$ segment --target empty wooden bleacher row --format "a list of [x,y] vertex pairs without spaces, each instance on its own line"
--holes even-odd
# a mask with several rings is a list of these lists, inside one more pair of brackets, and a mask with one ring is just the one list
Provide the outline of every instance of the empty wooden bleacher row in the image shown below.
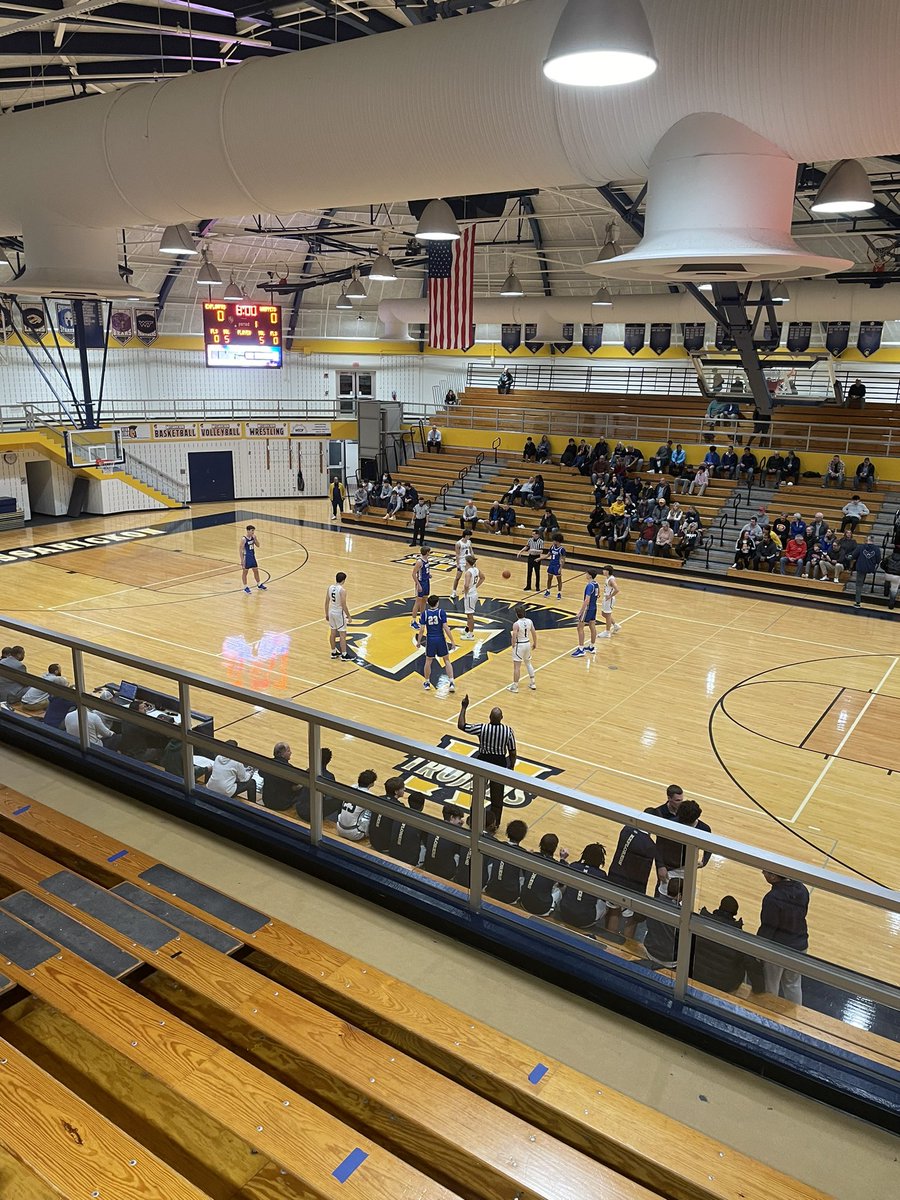
[[[547,413],[553,417],[553,431],[556,435],[641,441],[672,438],[686,444],[729,440],[734,436],[759,444],[759,434],[753,435],[751,395],[734,396],[746,419],[713,423],[706,420],[707,398],[657,395],[647,397],[575,392],[518,390],[502,396],[493,389],[472,387],[462,392],[460,406],[441,414],[442,425],[502,431],[504,422],[493,419],[497,412],[509,412],[512,423],[508,427],[538,436],[545,431]],[[846,463],[851,473],[862,456],[896,455],[900,449],[900,405],[872,405],[860,410],[834,405],[794,405],[778,403],[773,411],[771,433],[766,445],[798,452],[842,453],[855,459]]]
[[[610,553],[604,542],[598,550],[594,538],[587,533],[587,523],[594,506],[593,491],[590,480],[567,468],[545,463],[539,466],[506,458],[507,465],[495,476],[470,493],[480,515],[476,538],[479,545],[506,546],[518,550],[540,521],[545,509],[535,509],[520,503],[514,505],[520,527],[513,536],[491,534],[485,523],[492,503],[504,495],[517,476],[521,481],[538,472],[544,477],[546,505],[557,517],[567,550],[580,558],[611,557],[611,561],[670,569],[681,568],[680,558],[637,554],[634,549],[638,533],[633,531],[627,551]],[[709,531],[720,516],[735,489],[734,481],[713,480],[704,496],[677,496],[672,478],[664,476],[672,486],[673,500],[679,499],[685,510],[694,506],[700,515],[704,530]],[[446,535],[460,536],[460,511],[443,520],[441,512],[432,523],[437,530]],[[655,483],[664,477],[643,473],[641,477],[645,482]]]
[[[15,1003],[0,1015],[0,1036],[14,1046],[21,1077],[30,1071],[41,1112],[61,1103],[67,1128],[83,1137],[85,1103],[111,1126],[104,1141],[90,1140],[94,1193],[102,1197],[208,1196],[271,1200],[314,1196],[389,1197],[552,1197],[567,1200],[668,1197],[679,1200],[811,1200],[821,1194],[671,1120],[339,951],[243,905],[71,819],[3,788],[0,799],[0,890],[13,898],[20,917],[0,914],[0,952],[7,951],[13,926]],[[91,933],[95,952],[126,954],[139,964],[119,980],[60,943],[62,918],[69,918],[68,940]],[[0,1141],[32,1177],[44,1178],[46,1154],[0,1122]],[[139,1186],[130,1192],[98,1181],[121,1177],[120,1159],[125,1152]],[[175,1182],[153,1189],[142,1170],[152,1147],[154,1170],[171,1170]],[[75,1137],[53,1148],[63,1164],[87,1157]],[[139,1143],[106,1153],[107,1142],[116,1135]],[[38,930],[23,919],[36,906],[46,913]]]

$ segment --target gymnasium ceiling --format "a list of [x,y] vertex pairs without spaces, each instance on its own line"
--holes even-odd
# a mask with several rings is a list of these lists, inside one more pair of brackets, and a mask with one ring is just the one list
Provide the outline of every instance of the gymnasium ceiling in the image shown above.
[[[367,3],[363,0],[309,0],[281,4],[250,0],[206,4],[177,0],[156,4],[73,0],[69,3],[24,3],[0,1],[0,107],[5,112],[63,103],[137,83],[161,81],[183,73],[220,69],[255,56],[272,56],[387,32],[403,26],[438,20],[466,20],[466,13],[489,6],[489,0],[465,4],[458,0]],[[387,206],[288,214],[255,213],[227,221],[212,213],[196,228],[225,280],[230,272],[249,295],[265,298],[258,285],[287,276],[290,288],[276,296],[290,311],[299,299],[298,328],[308,335],[375,333],[374,310],[382,297],[414,298],[423,294],[423,256],[412,240],[416,224],[402,198]],[[478,220],[475,295],[496,295],[513,261],[528,295],[582,295],[598,285],[582,268],[596,257],[616,203],[626,206],[641,193],[642,180],[617,180],[606,195],[591,187],[542,190],[508,197],[499,217]],[[880,206],[864,219],[820,221],[809,216],[815,178],[800,179],[794,215],[794,236],[814,253],[852,258],[859,272],[871,272],[872,257],[893,238],[900,244],[900,154],[897,159],[864,159]],[[179,266],[157,252],[161,229],[143,227],[124,230],[128,261],[137,287],[157,293],[163,302],[162,329],[171,332],[198,332],[197,302],[208,294],[195,283],[196,259]],[[378,250],[384,234],[399,277],[394,283],[367,282],[368,298],[339,319],[332,307],[353,264],[364,266]],[[626,249],[639,239],[622,219],[618,239]],[[886,320],[900,317],[890,302],[894,290],[886,288]],[[665,290],[665,285],[637,285],[636,290]],[[824,171],[828,163],[809,164]]]

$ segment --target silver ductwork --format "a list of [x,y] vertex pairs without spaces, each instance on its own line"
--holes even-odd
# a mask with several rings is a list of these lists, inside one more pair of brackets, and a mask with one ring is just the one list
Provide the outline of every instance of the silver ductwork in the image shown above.
[[[537,324],[541,331],[554,328],[554,339],[559,339],[561,326],[567,323],[603,322],[612,324],[661,322],[686,323],[713,320],[709,314],[690,293],[676,294],[639,294],[614,296],[613,307],[591,307],[592,296],[574,297],[528,297],[516,300],[476,299],[474,303],[475,325]],[[889,310],[890,291],[874,290],[864,285],[827,282],[798,282],[790,286],[791,302],[777,306],[778,318],[785,323],[793,321],[871,320],[900,319],[900,296],[897,300],[898,311]],[[408,340],[408,325],[428,323],[428,301],[420,299],[395,300],[385,299],[378,305],[378,314],[387,340]]]
[[645,178],[652,151],[666,131],[689,114],[712,111],[738,120],[798,162],[895,153],[900,119],[900,84],[895,61],[900,38],[900,5],[894,0],[816,0],[814,15],[808,0],[643,0],[662,66],[649,80],[615,89],[561,89],[542,76],[541,65],[565,0],[531,1],[303,52],[265,59],[0,117],[0,233],[24,233],[27,258],[48,259],[40,247],[49,226],[54,228],[54,254],[61,276],[72,275],[77,255],[67,262],[60,230],[67,226],[74,246],[82,229],[113,229],[132,224],[167,224],[252,212],[281,213],[413,198]]

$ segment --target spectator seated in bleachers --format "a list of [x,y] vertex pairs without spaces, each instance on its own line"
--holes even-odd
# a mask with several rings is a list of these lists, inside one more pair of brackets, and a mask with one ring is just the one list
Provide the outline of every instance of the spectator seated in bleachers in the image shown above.
[[[426,841],[426,851],[423,866],[428,872],[451,882],[457,878],[460,861],[465,855],[465,847],[439,835],[429,835]],[[444,804],[442,811],[442,817],[445,823],[462,828],[466,812],[460,807],[450,804]]]
[[[18,684],[13,680],[0,675],[0,701],[8,707],[18,704],[27,690],[27,686]],[[12,647],[4,647],[0,656],[0,665],[14,672],[21,673],[26,672],[25,661],[25,649],[19,645]]]
[[[841,565],[838,558],[836,534],[833,529],[828,528],[818,539],[818,556],[816,562],[816,568],[818,572],[818,577],[825,580],[829,579],[829,571],[832,572],[833,582],[840,583]],[[812,556],[807,560],[809,565]],[[815,574],[811,574],[812,578],[816,578]]]
[[[557,914],[566,924],[579,929],[589,929],[597,923],[600,912],[605,910],[605,901],[579,888],[576,881],[563,887]],[[572,870],[595,880],[603,880],[607,876],[603,869],[606,859],[605,847],[599,843],[592,843],[585,846],[578,861],[570,865]]]
[[749,447],[744,450],[739,462],[737,477],[739,481],[746,479],[747,484],[752,486],[758,466],[758,461],[756,456]]
[[527,435],[522,454],[522,460],[528,462],[535,462],[537,458],[537,448],[531,436]]
[[565,467],[573,467],[577,452],[577,447],[574,439],[570,437],[565,448],[560,457],[559,465]]
[[639,472],[643,470],[644,464],[644,457],[642,452],[639,447],[628,445],[625,452],[625,468],[627,472]]
[[[550,878],[540,875],[537,863],[534,871],[525,872],[519,899],[520,906],[531,915],[549,916],[559,904],[562,888]],[[558,860],[556,856],[559,845],[559,837],[552,832],[543,835],[540,841],[538,858],[551,862],[566,863],[569,856],[567,849],[559,849]]]
[[807,551],[807,544],[805,539],[802,535],[798,534],[789,538],[780,561],[780,573],[784,576],[787,572],[786,567],[793,566],[795,575],[799,577],[806,559]]
[[450,388],[445,395],[445,406],[449,407],[458,406],[459,404],[459,399],[457,394],[453,388]]
[[669,558],[673,557],[675,538],[674,532],[668,520],[663,520],[656,534],[655,553],[657,557]]
[[676,443],[669,462],[669,472],[672,476],[677,477],[681,475],[686,465],[686,452],[681,443]]
[[590,470],[591,452],[583,439],[577,448],[573,465],[578,472],[584,475],[588,474]]
[[711,476],[720,477],[722,469],[721,463],[722,463],[721,457],[714,444],[710,444],[704,456],[703,463],[708,470]]
[[442,453],[443,449],[442,431],[433,423],[428,432],[426,439],[426,452]]
[[756,544],[763,536],[764,527],[761,523],[759,518],[755,514],[743,526],[740,531],[740,535],[748,535]]
[[805,541],[807,537],[808,528],[806,523],[802,516],[799,512],[795,512],[790,522],[789,531],[789,538],[802,537]]
[[785,513],[776,518],[774,522],[772,522],[771,527],[783,546],[786,544],[790,536],[790,517]]
[[608,461],[610,450],[609,445],[605,438],[601,437],[595,444],[591,451],[591,459],[596,460],[603,459]]
[[687,562],[693,552],[703,544],[703,533],[699,522],[694,516],[690,516],[685,519],[677,538],[675,549],[677,554],[683,562]]
[[[402,814],[398,813],[394,820],[394,832],[390,852],[391,856],[410,866],[419,866],[425,857],[427,834],[402,818]],[[407,791],[407,807],[409,811],[420,813],[424,811],[425,795],[415,791]]]
[[697,470],[693,477],[689,482],[687,490],[689,495],[694,495],[703,496],[708,488],[710,480],[710,467],[704,462]]
[[536,457],[538,463],[552,462],[552,454],[549,436],[545,433],[541,438],[537,446],[537,452]]
[[809,546],[816,542],[827,532],[828,524],[822,512],[817,512],[814,516],[813,520],[808,524],[806,537]]
[[[18,703],[21,709],[27,712],[40,713],[46,712],[51,700],[50,693],[38,687],[30,687],[25,690]],[[42,678],[59,686],[71,687],[71,683],[62,676],[61,667],[57,662],[48,665],[47,671]]]
[[594,508],[591,513],[586,527],[588,535],[594,539],[596,545],[599,549],[601,539],[608,535],[609,527],[609,520],[603,506],[598,504]]
[[370,502],[370,493],[365,484],[361,483],[355,490],[352,500],[352,510],[355,515],[363,515],[367,512]]
[[460,529],[464,532],[471,532],[475,530],[479,520],[477,507],[472,500],[468,500],[463,508],[459,519]]
[[843,531],[835,546],[835,557],[841,571],[852,571],[859,544],[850,529]]
[[721,457],[720,470],[723,478],[733,479],[737,478],[739,463],[739,459],[733,445],[729,445],[723,453]]
[[545,482],[542,475],[539,474],[534,477],[530,492],[524,495],[525,502],[532,508],[543,508],[546,502],[545,493]]
[[499,394],[509,394],[513,391],[514,379],[511,372],[508,368],[503,370],[498,379],[497,390]]
[[[397,818],[392,814],[372,811],[367,833],[368,840],[372,848],[380,853],[390,854],[395,841]],[[401,809],[405,802],[407,794],[403,777],[396,776],[388,779],[385,783],[385,801],[394,808]]]
[[767,487],[770,476],[774,482],[775,488],[779,487],[783,479],[784,459],[778,451],[776,451],[766,457],[765,466],[761,469],[760,476],[761,486]]
[[667,480],[663,479],[647,487],[648,498],[650,498],[664,501],[667,506],[671,502],[672,490],[671,486]]
[[[490,858],[488,862],[489,868],[489,879],[485,892],[490,898],[513,904],[519,899],[522,883],[522,873],[519,867],[499,859]],[[506,845],[518,847],[528,833],[528,826],[524,821],[517,819],[509,822],[506,831]]]
[[652,555],[654,552],[654,548],[657,532],[657,526],[651,517],[647,516],[642,522],[639,527],[637,540],[635,544],[635,553],[641,555]]
[[539,526],[543,536],[550,538],[555,533],[559,531],[560,527],[558,519],[550,506],[547,506],[543,513]]
[[[754,960],[739,949],[698,937],[694,942],[691,974],[692,980],[726,993],[735,993],[743,984],[748,973],[755,970]],[[720,901],[716,909],[710,911],[704,907],[700,908],[699,916],[721,924],[736,931],[743,929],[743,921],[737,916],[739,908],[737,899],[727,894]]]
[[627,551],[631,533],[631,526],[629,518],[624,512],[615,518],[607,539],[608,548],[612,551],[623,553]]
[[[286,811],[297,804],[304,785],[294,783],[279,776],[261,769],[260,776],[262,783],[261,804],[272,811]],[[292,753],[290,745],[285,742],[279,742],[274,745],[272,757],[275,762],[285,766],[289,765]],[[309,819],[309,803],[307,790],[307,812],[305,820]]]
[[[245,797],[251,803],[257,803],[257,786],[253,768],[237,759],[232,758],[225,754],[220,754],[214,760],[212,769],[206,784],[208,790],[230,798]],[[239,742],[230,738],[225,745],[237,747]]]
[[782,543],[772,529],[764,529],[762,539],[757,543],[754,559],[754,565],[757,570],[765,570],[771,573],[774,569],[776,562],[780,562],[782,550]]
[[671,439],[658,447],[656,453],[649,458],[648,463],[648,469],[652,472],[667,472],[671,461],[673,450],[673,444]]
[[798,484],[801,471],[801,461],[794,451],[790,450],[783,460],[782,476],[784,481],[796,485]]
[[838,454],[835,454],[826,467],[823,477],[823,481],[822,485],[823,489],[832,486],[842,488],[844,484],[846,469],[845,465]]
[[[344,801],[337,815],[336,830],[338,836],[350,841],[357,842],[364,840],[367,835],[372,815],[371,810],[367,809],[364,804]],[[377,781],[376,771],[365,769],[358,776],[357,790],[364,794],[372,794],[372,789]]]
[[501,531],[501,525],[505,507],[499,499],[493,502],[490,509],[486,520],[489,530],[493,533],[498,535]]
[[868,456],[856,467],[854,478],[854,485],[861,488],[865,486],[866,490],[870,492],[874,490],[876,479],[876,474],[875,467]]
[[853,494],[851,500],[843,506],[842,511],[843,516],[840,527],[842,532],[849,528],[854,533],[863,518],[868,515],[870,511],[858,494]]
[[[643,946],[651,965],[657,968],[674,968],[677,960],[678,940],[677,926],[668,924],[656,918],[647,917]],[[654,898],[676,909],[680,908],[683,885],[683,879],[677,876],[670,876],[666,881],[660,884]]]
[[521,483],[519,477],[514,477],[512,484],[505,494],[501,498],[502,503],[515,503],[519,498],[521,490]]
[[757,546],[753,538],[747,533],[742,533],[736,542],[733,566],[739,570],[750,570],[755,564]]
[[511,534],[518,526],[518,522],[516,510],[511,504],[507,504],[503,512],[501,523],[500,532],[506,534]]

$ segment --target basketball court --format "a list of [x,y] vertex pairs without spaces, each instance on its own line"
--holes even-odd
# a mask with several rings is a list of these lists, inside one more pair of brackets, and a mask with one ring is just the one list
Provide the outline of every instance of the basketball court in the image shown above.
[[[679,782],[716,833],[893,886],[900,842],[896,817],[900,794],[896,731],[900,714],[900,641],[894,621],[669,583],[622,578],[616,612],[622,633],[597,644],[596,656],[573,660],[575,621],[586,578],[567,570],[562,601],[522,591],[526,566],[492,553],[488,534],[475,540],[485,581],[474,642],[459,642],[453,656],[458,693],[449,695],[445,682],[426,694],[410,622],[413,552],[402,542],[332,525],[324,500],[193,506],[190,511],[129,514],[36,526],[0,538],[0,579],[9,616],[417,739],[468,753],[471,741],[455,728],[460,698],[471,696],[470,720],[481,721],[497,703],[518,736],[522,785],[510,798],[508,814],[528,821],[530,849],[550,830],[576,855],[589,840],[615,847],[613,827],[575,810],[533,798],[527,780],[549,778],[636,809],[662,803],[668,783]],[[811,952],[884,978],[898,979],[891,916],[814,896],[810,914]],[[364,766],[376,769],[380,782],[399,772],[428,797],[434,815],[447,800],[469,805],[468,778],[411,753],[405,759],[337,735],[330,742],[337,779],[351,783]],[[306,766],[306,725],[193,688],[192,706],[215,717],[217,735],[265,755],[281,739],[293,743],[295,765]],[[747,929],[755,930],[764,882],[759,875],[716,856],[701,874],[701,901],[711,908],[728,891],[738,897]],[[510,694],[509,632],[516,604],[524,601],[538,629],[537,690]],[[346,570],[353,662],[331,660],[323,606],[326,585]],[[237,548],[246,523],[256,524],[266,592],[242,593]],[[437,549],[432,578],[457,631],[465,624],[462,609],[449,601],[454,571],[449,553]],[[113,665],[88,656],[85,671],[90,687],[115,679]],[[29,638],[26,663],[34,672],[44,671],[52,648]],[[148,671],[140,682],[172,690]]]

